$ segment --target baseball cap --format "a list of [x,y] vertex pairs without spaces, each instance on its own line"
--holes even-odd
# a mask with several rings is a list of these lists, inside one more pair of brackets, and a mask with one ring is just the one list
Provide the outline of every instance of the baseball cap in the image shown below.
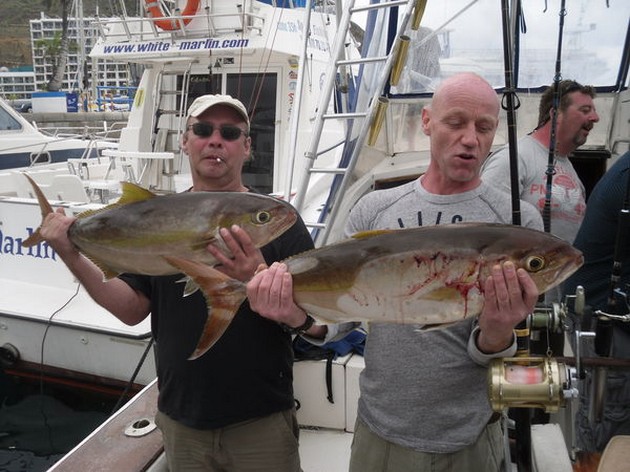
[[210,108],[217,105],[223,105],[231,107],[239,113],[246,123],[248,128],[250,125],[249,118],[245,107],[242,102],[229,95],[213,94],[206,95],[202,95],[194,100],[188,109],[187,118],[192,117],[197,117]]

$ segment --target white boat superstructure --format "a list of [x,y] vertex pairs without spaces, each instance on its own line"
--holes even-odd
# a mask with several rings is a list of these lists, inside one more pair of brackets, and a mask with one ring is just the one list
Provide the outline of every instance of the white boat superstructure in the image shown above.
[[[117,179],[128,179],[159,192],[181,191],[190,185],[188,162],[178,147],[187,105],[197,96],[208,93],[228,93],[241,99],[250,112],[254,158],[245,168],[245,183],[293,202],[311,228],[317,245],[339,240],[349,210],[360,197],[371,190],[401,184],[422,175],[429,161],[428,138],[422,133],[420,112],[441,80],[457,72],[473,70],[487,78],[499,93],[516,92],[519,101],[515,131],[508,127],[508,110],[503,110],[494,148],[507,144],[512,130],[521,136],[535,128],[541,91],[554,80],[554,43],[549,41],[549,31],[557,31],[559,0],[552,0],[511,13],[508,33],[502,27],[501,9],[494,0],[443,0],[436,2],[417,0],[315,2],[293,8],[293,1],[178,1],[179,11],[147,11],[146,16],[98,20],[102,36],[91,54],[94,58],[131,61],[145,67],[126,129],[122,131],[118,147],[106,153],[109,159],[99,172],[86,159],[75,163],[89,198],[73,203],[48,187],[48,194],[72,213],[101,204],[117,192]],[[0,348],[20,355],[19,365],[40,365],[117,382],[125,381],[147,352],[146,362],[135,382],[145,386],[153,372],[149,322],[133,328],[120,325],[86,296],[66,269],[45,246],[28,250],[20,244],[39,222],[39,210],[28,194],[0,197],[1,264],[0,271]],[[615,158],[628,149],[630,132],[628,4],[608,6],[579,1],[579,8],[566,14],[568,45],[562,64],[566,77],[597,86],[596,106],[601,119],[572,160],[588,191]],[[335,403],[329,403],[324,392],[325,365],[308,360],[295,365],[296,395],[304,408],[298,413],[301,424],[343,434],[346,442],[353,428],[362,358],[354,355],[333,364]],[[516,58],[514,90],[506,90],[504,50],[509,49]],[[339,469],[306,467],[305,472],[345,470],[346,455]],[[516,27],[523,18],[529,21],[527,34],[519,33]],[[47,176],[30,171],[44,185]],[[516,47],[505,36],[521,38]],[[44,357],[32,345],[45,346]],[[586,27],[587,16],[595,22]]]
[[[19,365],[44,363],[49,368],[120,382],[129,379],[135,365],[143,355],[150,338],[149,321],[133,328],[122,326],[111,316],[95,306],[46,244],[29,251],[20,243],[41,219],[32,191],[20,172],[28,172],[52,202],[75,214],[117,198],[120,180],[130,180],[158,192],[171,192],[187,188],[190,183],[187,157],[180,152],[179,143],[187,106],[197,96],[208,93],[227,93],[241,98],[250,112],[254,157],[245,170],[245,183],[268,193],[284,188],[290,166],[289,155],[301,152],[318,104],[321,77],[330,59],[330,46],[335,30],[334,15],[311,12],[303,8],[278,8],[259,2],[213,2],[208,15],[197,15],[182,29],[162,30],[146,18],[122,18],[105,20],[101,25],[103,36],[92,52],[93,57],[134,61],[145,69],[135,96],[134,105],[116,148],[105,151],[106,158],[70,158],[68,163],[15,170],[0,176],[2,180],[0,218],[2,222],[2,300],[0,308],[6,327],[0,340],[17,353]],[[90,354],[80,354],[72,344],[51,337],[58,328],[77,340]],[[135,381],[144,386],[154,375],[153,358],[151,354]],[[25,338],[42,340],[45,331],[51,351],[42,357],[36,343],[25,344]],[[338,142],[344,137],[341,129],[333,129],[329,134]],[[308,71],[308,75],[298,74],[299,66]],[[299,93],[298,78],[306,82]],[[293,125],[300,118],[302,125]],[[309,58],[301,64],[300,57]]]

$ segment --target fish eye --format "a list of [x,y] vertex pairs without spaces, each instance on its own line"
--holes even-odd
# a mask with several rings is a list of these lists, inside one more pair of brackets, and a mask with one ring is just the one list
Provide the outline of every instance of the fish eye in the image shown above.
[[263,224],[267,223],[271,220],[271,216],[270,212],[266,211],[260,211],[254,215],[254,222],[258,224]]
[[535,273],[541,270],[545,267],[545,261],[543,257],[539,256],[531,256],[526,259],[525,264],[525,268],[527,271]]

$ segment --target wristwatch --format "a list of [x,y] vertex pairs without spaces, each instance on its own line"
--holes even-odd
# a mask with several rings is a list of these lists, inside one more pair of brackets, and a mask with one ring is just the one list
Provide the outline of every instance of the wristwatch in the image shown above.
[[315,321],[315,319],[307,313],[305,322],[301,325],[297,327],[291,327],[287,325],[283,324],[282,325],[283,330],[291,334],[303,334],[311,328]]

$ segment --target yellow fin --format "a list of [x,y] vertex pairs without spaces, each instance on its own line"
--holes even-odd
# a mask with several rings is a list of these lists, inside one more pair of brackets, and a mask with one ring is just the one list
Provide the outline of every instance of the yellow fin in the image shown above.
[[156,194],[144,188],[129,182],[120,182],[123,189],[123,194],[117,201],[104,207],[96,209],[90,209],[76,215],[77,218],[80,219],[123,206],[127,204],[148,200],[157,196]]
[[430,331],[443,328],[451,325],[455,323],[456,322],[448,322],[444,323],[426,324],[425,324],[421,326],[420,330],[425,331]]
[[358,232],[352,235],[351,238],[356,239],[363,239],[372,237],[393,232],[398,230],[386,229],[379,229],[377,230],[370,230]]
[[157,196],[157,195],[149,190],[139,186],[130,182],[121,182],[123,193],[119,200],[115,204],[120,205],[128,204],[133,202],[142,201],[148,200]]
[[103,280],[106,281],[110,280],[118,276],[121,273],[113,270],[101,261],[99,259],[83,254],[89,260],[100,269],[103,274]]

